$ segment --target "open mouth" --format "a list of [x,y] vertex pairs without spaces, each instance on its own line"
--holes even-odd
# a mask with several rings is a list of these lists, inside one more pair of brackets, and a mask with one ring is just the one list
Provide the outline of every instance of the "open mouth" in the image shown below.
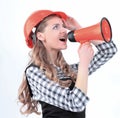
[[67,41],[66,40],[65,38],[60,38],[59,40],[63,42]]

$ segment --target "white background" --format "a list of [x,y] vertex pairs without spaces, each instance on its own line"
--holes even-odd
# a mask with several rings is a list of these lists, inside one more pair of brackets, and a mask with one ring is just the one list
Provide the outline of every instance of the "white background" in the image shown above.
[[[21,115],[19,111],[19,105],[17,105],[17,96],[18,88],[21,82],[23,72],[28,60],[28,54],[29,50],[25,43],[23,32],[23,26],[26,19],[29,14],[35,10],[42,9],[50,9],[56,11],[63,11],[72,16],[76,18],[83,27],[99,23],[102,17],[107,17],[111,23],[113,35],[113,39],[118,48],[117,54],[108,62],[98,70],[94,74],[89,77],[89,85],[88,96],[90,97],[90,101],[87,106],[87,118],[119,118],[120,116],[120,72],[119,74],[120,68],[120,51],[119,53],[120,47],[120,9],[119,0],[61,0],[3,0],[0,4],[0,62],[0,97],[0,118],[25,118],[25,116]],[[69,63],[73,63],[77,61],[77,44],[68,42],[68,49],[65,51],[63,51],[66,59]],[[40,116],[33,114],[27,117],[30,118],[40,118]]]

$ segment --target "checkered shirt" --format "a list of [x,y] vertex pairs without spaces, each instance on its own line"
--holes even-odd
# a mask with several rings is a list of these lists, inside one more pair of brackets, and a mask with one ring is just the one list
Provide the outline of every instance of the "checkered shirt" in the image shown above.
[[[71,91],[69,87],[64,88],[62,87],[58,84],[48,79],[45,74],[43,70],[41,70],[36,66],[29,66],[26,70],[26,76],[31,89],[33,95],[32,97],[34,100],[46,102],[47,103],[69,111],[75,112],[79,112],[85,109],[86,105],[89,100],[88,96],[85,95],[81,90],[76,87],[73,87],[73,88]],[[94,56],[89,66],[89,75],[90,75],[95,71],[102,65],[106,63],[109,59],[113,57],[113,56],[117,51],[117,49],[114,43],[111,41],[112,42],[100,44],[95,47],[98,49],[98,50]],[[61,69],[58,67],[56,67],[56,68],[58,72],[58,77],[60,78],[64,78],[65,76]],[[77,73],[78,65],[79,64],[73,64],[69,66],[73,67],[71,68],[74,69]]]

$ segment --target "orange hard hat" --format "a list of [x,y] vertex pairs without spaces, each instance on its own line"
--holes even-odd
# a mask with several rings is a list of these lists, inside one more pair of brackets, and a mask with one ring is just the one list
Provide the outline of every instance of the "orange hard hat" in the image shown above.
[[55,14],[59,16],[63,19],[66,20],[67,19],[67,15],[63,12],[57,11],[56,12],[48,10],[39,10],[34,12],[28,17],[28,18],[25,23],[24,28],[24,30],[25,40],[28,47],[31,48],[33,47],[33,42],[31,36],[32,29],[46,17],[50,15]]

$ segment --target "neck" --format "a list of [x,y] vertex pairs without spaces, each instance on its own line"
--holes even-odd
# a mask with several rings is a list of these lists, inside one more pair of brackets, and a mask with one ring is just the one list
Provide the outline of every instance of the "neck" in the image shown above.
[[49,61],[50,59],[50,63],[54,65],[56,65],[56,62],[58,51],[48,51],[47,55],[49,55],[47,57]]

